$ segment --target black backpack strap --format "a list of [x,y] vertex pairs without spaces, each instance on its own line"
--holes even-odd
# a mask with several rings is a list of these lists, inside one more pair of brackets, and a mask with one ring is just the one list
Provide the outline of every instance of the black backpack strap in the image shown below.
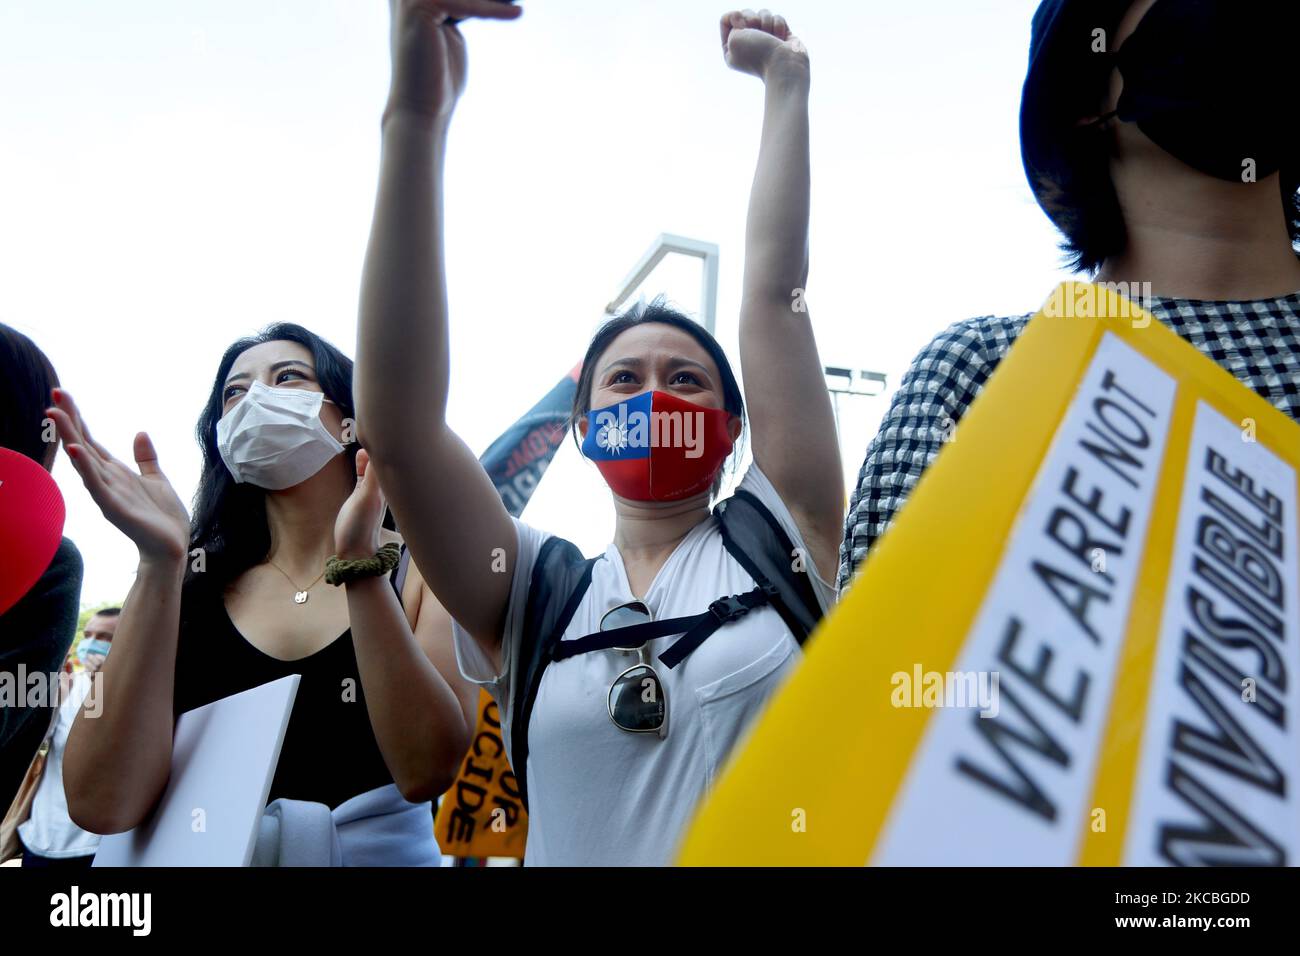
[[699,620],[657,658],[668,668],[674,668],[688,655],[724,624],[743,616],[750,610],[773,601],[776,596],[775,589],[761,585],[749,592],[717,599],[710,604],[709,611],[699,616]]
[[787,534],[764,504],[748,491],[739,490],[715,507],[725,548],[752,577],[757,585],[752,591],[715,600],[705,613],[592,634],[577,641],[560,642],[589,586],[596,558],[585,559],[572,543],[556,536],[543,542],[531,576],[523,629],[517,654],[511,730],[511,763],[525,808],[527,804],[526,779],[529,722],[545,668],[552,660],[561,660],[600,648],[638,646],[653,638],[681,632],[683,636],[658,658],[666,667],[673,668],[718,628],[765,603],[772,603],[799,644],[803,644],[823,614],[807,572],[796,571],[792,566],[795,548]]
[[679,634],[683,636],[657,657],[667,668],[674,668],[719,628],[768,602],[776,609],[798,643],[802,645],[822,616],[821,606],[806,573],[794,569],[795,548],[784,529],[763,503],[748,491],[737,491],[732,498],[718,504],[715,510],[726,549],[754,579],[757,586],[749,592],[716,599],[703,614],[648,622],[588,635],[577,640],[559,642],[552,651],[551,660],[562,660],[590,652],[617,647],[638,647],[655,638]]
[[557,662],[587,653],[616,647],[623,648],[640,647],[652,639],[683,633],[712,615],[703,614],[653,621],[597,632],[578,639],[558,642],[552,653],[552,660]]
[[757,585],[772,594],[771,602],[799,644],[803,644],[822,617],[821,606],[810,579],[811,558],[804,556],[808,571],[796,571],[792,565],[796,549],[789,536],[764,504],[749,491],[741,489],[715,506],[714,512],[717,517],[726,549],[754,579]]
[[523,627],[515,659],[516,672],[512,710],[510,762],[523,804],[527,808],[526,764],[528,755],[528,728],[543,673],[589,586],[593,567],[597,558],[585,559],[574,544],[553,535],[542,544],[531,574]]
[[397,595],[399,604],[403,603],[403,593],[410,566],[410,554],[404,542],[400,548],[400,555],[398,563],[390,576],[390,581]]
[[551,655],[552,660],[559,661],[590,652],[618,647],[623,648],[639,647],[652,639],[678,634],[684,635],[657,658],[670,669],[675,667],[719,627],[746,614],[750,610],[770,601],[775,593],[760,586],[742,594],[719,598],[711,603],[708,610],[700,614],[654,621],[598,632],[576,640],[561,641],[555,645]]

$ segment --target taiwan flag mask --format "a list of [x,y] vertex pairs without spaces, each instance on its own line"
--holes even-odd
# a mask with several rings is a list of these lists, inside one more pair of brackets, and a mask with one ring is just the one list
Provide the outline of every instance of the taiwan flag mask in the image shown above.
[[639,501],[676,501],[708,491],[734,444],[727,427],[732,414],[724,409],[706,408],[662,391],[651,391],[588,413],[588,429],[582,445],[583,455],[593,461],[613,491],[624,498]]

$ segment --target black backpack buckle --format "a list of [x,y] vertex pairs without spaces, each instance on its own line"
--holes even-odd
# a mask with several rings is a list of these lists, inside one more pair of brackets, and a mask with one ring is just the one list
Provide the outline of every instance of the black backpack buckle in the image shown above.
[[744,604],[735,596],[727,596],[713,601],[709,606],[709,612],[713,614],[721,625],[742,616],[751,609]]

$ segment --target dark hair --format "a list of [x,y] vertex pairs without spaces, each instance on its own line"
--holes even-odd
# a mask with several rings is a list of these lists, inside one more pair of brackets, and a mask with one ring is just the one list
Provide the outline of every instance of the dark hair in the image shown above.
[[56,444],[44,441],[46,411],[52,403],[51,390],[59,385],[59,379],[47,356],[27,336],[0,322],[0,446],[20,453],[48,468]]
[[[216,429],[223,412],[224,383],[237,357],[251,347],[274,341],[291,341],[302,345],[312,353],[317,382],[327,398],[337,405],[344,419],[355,419],[352,384],[353,362],[331,343],[295,323],[277,323],[250,337],[240,339],[227,349],[219,364],[210,394],[194,432],[203,454],[203,468],[193,507],[190,548],[203,548],[204,573],[198,574],[191,563],[186,586],[201,582],[217,589],[266,558],[271,544],[264,490],[248,483],[235,483],[217,448]],[[350,441],[344,449],[354,462],[359,445]]]
[[[1037,198],[1064,237],[1061,246],[1068,269],[1093,274],[1109,259],[1125,251],[1128,239],[1123,213],[1110,173],[1111,139],[1095,126],[1078,126],[1079,118],[1096,113],[1102,106],[1114,63],[1114,56],[1093,54],[1084,58],[1075,52],[1053,52],[1062,65],[1052,81],[1042,79],[1039,84],[1052,90],[1026,90],[1026,96],[1036,96],[1033,123],[1040,125],[1041,147],[1031,168],[1027,167]],[[1300,257],[1300,156],[1291,164],[1285,164],[1281,172],[1281,199],[1293,246]],[[1087,7],[1087,29],[1103,28],[1106,36],[1113,36],[1134,0],[1101,0]]]
[[120,615],[121,611],[121,607],[107,607],[96,610],[91,613],[91,617],[98,616],[116,617]]
[[[597,361],[613,340],[627,330],[648,323],[665,324],[686,332],[700,344],[714,361],[722,380],[724,408],[744,423],[745,417],[743,396],[729,361],[717,340],[700,324],[667,304],[665,296],[661,295],[648,303],[639,303],[602,324],[592,339],[584,356],[570,415],[570,427],[575,443],[581,445],[578,427],[591,409],[591,397]],[[722,472],[714,482],[711,494],[715,496],[722,483]],[[733,461],[737,458],[733,449]]]
[[[1052,206],[1053,220],[1064,237],[1061,246],[1066,266],[1075,271],[1095,274],[1106,260],[1124,252],[1128,237],[1122,209],[1109,172],[1109,140],[1093,127],[1081,127],[1066,134],[1074,145],[1070,150],[1073,168],[1067,176],[1040,171],[1040,184],[1045,198]],[[1300,255],[1300,164],[1294,168],[1281,170],[1280,196],[1294,252]]]

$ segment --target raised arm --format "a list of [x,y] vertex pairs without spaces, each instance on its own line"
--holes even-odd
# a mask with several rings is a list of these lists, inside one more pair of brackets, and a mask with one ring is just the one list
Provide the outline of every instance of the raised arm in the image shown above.
[[185,509],[159,468],[153,446],[145,434],[136,435],[134,452],[138,473],[118,461],[91,437],[71,395],[56,389],[55,406],[50,412],[65,448],[85,486],[106,518],[131,538],[140,552],[136,579],[123,604],[110,655],[102,667],[102,679],[85,702],[68,738],[63,769],[70,818],[81,827],[95,833],[121,832],[140,823],[160,797],[169,777],[172,751],[174,679],[182,584],[188,552],[189,524]]
[[[400,603],[386,576],[356,578],[345,583],[349,618],[366,707],[375,738],[387,766],[404,798],[413,802],[436,799],[452,783],[470,741],[478,689],[462,679],[453,657],[451,621],[411,566]],[[385,499],[363,450],[356,455],[357,485],[336,518],[334,536],[338,556],[347,560],[374,556],[382,543],[397,543],[392,533],[380,531]]]
[[804,296],[808,271],[808,229],[810,198],[808,98],[809,66],[807,50],[780,16],[746,11],[729,13],[721,19],[722,42],[728,66],[764,80],[765,105],[759,157],[748,212],[740,324],[740,351],[754,460],[773,483],[802,532],[817,570],[827,581],[833,578],[842,526],[844,491],[834,416]]
[[493,0],[392,0],[392,76],[389,100],[384,113],[379,189],[363,274],[354,386],[358,413],[358,435],[367,450],[413,558],[430,587],[453,617],[491,653],[496,653],[512,575],[495,572],[503,555],[507,569],[513,571],[517,545],[515,530],[497,492],[468,447],[448,428],[445,415],[449,375],[449,344],[443,232],[443,174],[449,121],[466,79],[465,39],[447,17],[515,18],[519,9]]

